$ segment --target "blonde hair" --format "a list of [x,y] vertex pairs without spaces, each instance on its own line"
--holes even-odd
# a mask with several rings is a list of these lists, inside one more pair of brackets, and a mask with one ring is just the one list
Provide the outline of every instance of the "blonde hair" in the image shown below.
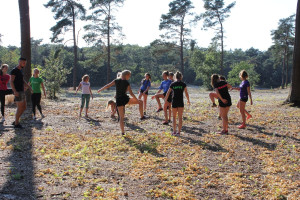
[[87,75],[84,75],[82,78],[83,83],[84,82],[88,79],[89,80],[90,79],[89,75],[85,74]]
[[131,71],[127,70],[123,70],[122,72],[118,72],[117,77],[118,78],[124,78],[126,76],[131,74]]
[[41,72],[40,71],[38,68],[34,68],[33,71],[32,76],[34,76],[35,71]]
[[115,101],[111,99],[112,100],[107,101],[107,104],[106,111],[108,111],[109,107],[113,107],[111,106],[116,104]]
[[245,79],[249,78],[248,77],[248,73],[244,70],[242,70],[239,74],[239,76]]

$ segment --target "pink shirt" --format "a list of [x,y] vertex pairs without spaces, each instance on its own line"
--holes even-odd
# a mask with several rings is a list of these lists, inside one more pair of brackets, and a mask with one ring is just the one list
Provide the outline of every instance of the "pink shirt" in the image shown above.
[[7,73],[6,75],[0,75],[0,90],[7,90],[7,85],[10,79],[10,77]]

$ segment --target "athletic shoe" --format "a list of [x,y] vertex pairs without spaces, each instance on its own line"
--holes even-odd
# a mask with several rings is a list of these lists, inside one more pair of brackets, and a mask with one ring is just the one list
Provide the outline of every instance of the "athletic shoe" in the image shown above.
[[222,119],[219,115],[218,120],[222,120]]
[[179,132],[175,135],[180,136],[180,132]]
[[163,108],[159,108],[156,112],[159,113],[157,112],[163,111]]
[[146,118],[144,115],[141,119],[140,117],[140,120],[145,120]]
[[172,135],[175,136],[176,136],[176,132],[173,132]]
[[45,118],[45,115],[41,114],[41,117],[44,118]]
[[13,126],[15,127],[13,128],[18,129],[23,129],[22,125],[20,124],[18,124]]
[[3,117],[1,121],[2,123],[5,122],[5,118]]
[[248,119],[252,118],[252,115],[248,115],[246,119],[246,120],[250,120]]
[[164,125],[168,125],[170,123],[168,121],[164,121],[163,124]]
[[122,136],[125,136],[125,133],[122,133]]
[[217,106],[214,102],[212,106],[213,107],[217,107]]
[[247,125],[243,124],[237,127],[240,129],[245,129],[247,127],[245,126]]
[[167,121],[170,123],[171,123],[171,120]]

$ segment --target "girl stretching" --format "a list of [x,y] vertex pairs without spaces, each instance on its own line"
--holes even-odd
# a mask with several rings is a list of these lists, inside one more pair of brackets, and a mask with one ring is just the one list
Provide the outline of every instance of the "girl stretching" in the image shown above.
[[0,92],[1,110],[2,118],[1,122],[3,123],[5,121],[5,117],[4,113],[5,109],[5,95],[12,94],[13,94],[12,89],[8,90],[7,85],[10,79],[10,77],[7,73],[8,69],[8,65],[7,64],[3,64],[1,67],[0,72]]
[[141,97],[143,97],[144,113],[145,116],[146,114],[147,102],[148,92],[151,86],[151,75],[148,73],[146,73],[145,76],[146,77],[142,80],[140,89],[138,98],[140,101]]
[[77,94],[78,91],[81,87],[82,89],[81,104],[79,117],[81,117],[82,111],[84,107],[84,104],[86,104],[86,108],[85,117],[88,117],[88,113],[90,98],[91,96],[93,100],[93,96],[92,91],[91,89],[89,79],[90,79],[88,75],[84,75],[82,78],[82,83],[81,81],[77,89],[75,94]]
[[229,85],[226,81],[222,81],[219,79],[219,75],[215,74],[214,73],[211,77],[211,86],[215,88],[218,98],[219,105],[220,109],[220,114],[222,119],[223,125],[223,130],[219,133],[222,134],[228,134],[228,113],[231,105],[232,105],[231,101],[231,97],[228,91],[228,88],[232,88],[230,84]]
[[[128,104],[138,104],[139,106],[139,110],[141,118],[139,119],[143,120],[147,118],[143,115],[143,101],[137,99],[135,95],[133,94],[132,90],[128,81],[129,80],[131,76],[131,72],[129,70],[125,70],[121,72],[121,76],[113,81],[102,88],[98,90],[98,93],[115,85],[116,87],[116,104],[117,108],[120,118],[120,126],[122,133],[122,135],[125,135],[124,125],[125,107]],[[127,92],[128,91],[133,98],[128,98],[130,97],[126,94]]]
[[[240,99],[237,105],[237,106],[240,110],[240,111],[242,118],[242,124],[237,128],[242,129],[246,128],[246,118],[247,120],[253,117],[245,110],[246,104],[246,103],[248,100],[248,95],[250,98],[250,104],[253,105],[252,97],[251,93],[250,84],[248,80],[248,73],[244,70],[242,70],[239,74],[239,76],[242,81],[239,87],[240,88],[232,88],[240,91]],[[247,119],[246,117],[247,114]]]
[[44,117],[44,115],[42,113],[42,109],[40,104],[41,100],[41,87],[42,87],[45,98],[46,98],[46,94],[45,89],[43,82],[43,79],[39,77],[39,71],[36,67],[33,72],[33,76],[29,79],[29,84],[32,88],[33,92],[31,96],[32,106],[33,117],[34,121],[36,118],[36,107],[37,107],[42,117],[43,119]]
[[[163,109],[161,104],[160,102],[160,98],[165,98],[165,97],[172,82],[172,81],[168,79],[169,77],[169,73],[168,71],[164,71],[162,75],[163,79],[164,79],[161,83],[160,88],[159,86],[159,90],[153,97],[152,95],[152,99],[156,98],[159,107],[157,111],[158,112],[164,110],[165,120],[163,123],[164,125],[168,124],[168,118],[167,111],[168,105],[170,108],[170,104],[172,101],[172,96],[169,96],[169,97],[166,102],[165,100],[164,109]],[[163,89],[163,94],[160,94],[160,93]]]
[[[215,104],[215,99],[218,99],[218,96],[216,92],[213,92],[209,93],[209,96],[213,104],[212,107],[217,107],[216,102]],[[226,81],[226,78],[223,76],[219,76],[220,80],[222,81]],[[219,112],[218,119],[221,120],[222,119],[220,115],[220,110],[218,107]]]
[[[185,92],[188,104],[190,104],[189,94],[188,93],[186,85],[183,81],[182,83],[182,75],[180,72],[176,72],[175,76],[177,81],[172,83],[170,86],[170,87],[165,98],[167,100],[171,93],[173,92],[172,110],[173,112],[173,131],[172,135],[180,135],[181,130],[182,126],[182,120],[184,108],[183,92]],[[176,132],[176,122],[177,112],[179,121],[178,126],[178,132]]]

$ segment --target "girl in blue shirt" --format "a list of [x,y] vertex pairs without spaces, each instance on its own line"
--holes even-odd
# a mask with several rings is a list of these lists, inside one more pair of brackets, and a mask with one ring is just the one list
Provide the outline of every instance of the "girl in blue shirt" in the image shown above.
[[148,92],[151,86],[151,76],[148,72],[147,74],[146,72],[145,77],[141,82],[141,85],[138,98],[140,101],[143,96],[144,113],[144,115],[146,115],[146,111],[147,103]]

